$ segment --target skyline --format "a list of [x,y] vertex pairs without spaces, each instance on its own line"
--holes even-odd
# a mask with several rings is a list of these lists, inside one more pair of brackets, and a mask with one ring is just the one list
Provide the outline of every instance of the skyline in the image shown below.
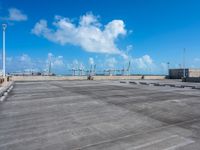
[[[0,3],[0,13],[1,23],[7,23],[6,38],[7,72],[22,71],[31,69],[41,71],[47,69],[48,59],[51,58],[52,62],[52,71],[58,74],[65,74],[74,67],[78,67],[89,68],[91,64],[97,64],[97,70],[110,69],[121,69],[127,66],[130,60],[132,65],[131,70],[133,74],[167,74],[167,63],[170,62],[170,68],[177,68],[183,64],[183,49],[186,48],[186,67],[200,68],[200,46],[198,41],[200,38],[200,11],[198,8],[200,2],[195,0],[191,1],[171,1],[173,0],[165,1],[152,0],[150,3],[146,0],[139,1],[137,0],[116,1],[112,0],[108,2],[104,0],[95,2],[90,0],[86,1],[71,0],[67,1],[53,1],[49,2],[45,0],[41,2],[35,2],[31,0],[28,2],[24,0],[20,3],[16,0],[9,1],[3,0]],[[0,37],[1,42],[3,37]]]

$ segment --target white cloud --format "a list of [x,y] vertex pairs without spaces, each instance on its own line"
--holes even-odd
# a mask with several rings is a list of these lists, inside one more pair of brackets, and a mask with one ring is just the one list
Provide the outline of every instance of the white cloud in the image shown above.
[[32,60],[30,56],[26,54],[22,54],[22,55],[17,57],[11,60],[14,61],[11,63],[16,63],[20,66],[17,68],[22,68],[23,70],[28,69],[34,68],[33,67],[34,65]]
[[200,66],[200,58],[197,57],[197,58],[192,59],[192,61],[187,63],[187,66],[193,68],[199,68]]
[[70,70],[73,69],[77,69],[75,70],[80,69],[85,69],[85,67],[84,63],[81,63],[83,62],[76,60],[78,59],[74,59],[71,64],[67,64],[67,68]]
[[91,56],[89,59],[89,63],[90,65],[94,65],[94,60]]
[[101,26],[101,25],[98,20],[98,17],[95,16],[91,13],[87,13],[87,14],[80,17],[79,25],[80,24],[82,26],[88,26],[92,25],[97,26]]
[[115,68],[117,64],[117,60],[113,57],[109,57],[111,58],[107,58],[105,61],[106,65],[110,68],[114,69]]
[[53,56],[53,54],[52,53],[48,53],[48,59],[50,59],[50,61]]
[[200,58],[195,58],[194,61],[196,62],[200,62]]
[[33,29],[32,28],[32,33],[38,36],[42,36],[50,41],[61,44],[61,45],[70,44],[74,45],[79,46],[83,49],[88,52],[102,53],[113,54],[119,54],[125,57],[125,56],[124,52],[120,50],[117,46],[115,42],[119,37],[121,35],[126,35],[127,31],[126,31],[124,22],[121,20],[113,20],[107,24],[103,26],[99,21],[97,16],[95,16],[91,13],[87,13],[86,15],[81,16],[78,25],[77,25],[68,19],[60,16],[56,16],[53,25],[55,28],[55,30],[48,27],[47,22],[46,20],[41,20],[37,23],[35,25]]
[[20,61],[23,62],[27,63],[31,62],[31,58],[26,54],[22,54],[19,58]]
[[167,74],[168,72],[168,64],[166,63],[161,63],[160,65],[161,71],[163,74]]
[[127,53],[128,53],[133,49],[133,45],[128,45],[126,48]]
[[32,58],[28,55],[27,54],[23,54],[19,56],[11,57],[7,57],[7,70],[8,72],[23,71],[41,71],[39,72],[47,71],[49,67],[49,60],[51,60],[51,64],[52,72],[55,73],[60,73],[65,72],[65,68],[67,72],[67,69],[64,60],[63,56],[58,56],[51,54],[53,53],[48,53],[46,61],[45,59],[37,58]]
[[13,21],[24,21],[28,20],[28,19],[27,15],[22,13],[21,10],[20,10],[16,8],[11,8],[8,10],[9,14],[7,17],[3,17],[2,19],[4,20]]
[[53,64],[55,66],[64,66],[63,57],[64,56],[57,56],[59,57],[55,57]]
[[83,63],[80,63],[79,68],[80,69],[85,69],[85,67]]
[[66,64],[64,64],[63,56],[55,56],[51,53],[48,53],[48,59],[46,61],[48,67],[50,61],[51,63],[51,65],[53,68],[58,67],[62,67]]
[[139,69],[146,70],[150,68],[155,64],[153,64],[153,60],[149,55],[146,55],[142,56],[143,57],[133,59],[134,64],[136,64]]
[[[6,63],[9,63],[12,62],[13,59],[13,57],[6,57]],[[1,58],[0,58],[1,61]],[[0,56],[1,57],[1,56]]]
[[34,62],[29,55],[25,54],[21,54],[23,55],[12,57],[7,57],[6,62],[8,72],[9,71],[21,71],[30,70],[38,67],[38,63]]
[[80,64],[79,63],[79,62],[76,58],[74,61],[73,59],[73,64],[76,65]]

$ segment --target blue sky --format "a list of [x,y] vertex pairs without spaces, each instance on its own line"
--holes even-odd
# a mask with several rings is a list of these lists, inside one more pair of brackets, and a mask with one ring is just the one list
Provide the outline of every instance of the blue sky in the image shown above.
[[83,68],[87,69],[92,64],[96,64],[98,70],[109,69],[119,69],[127,66],[129,60],[132,63],[131,69],[133,73],[140,73],[163,74],[167,73],[167,67],[166,63],[170,62],[170,68],[176,68],[183,64],[183,48],[186,48],[186,61],[187,67],[197,68],[200,67],[200,8],[200,2],[197,0],[107,0],[44,0],[40,1],[30,0],[0,0],[0,13],[1,23],[8,23],[7,32],[7,41],[6,45],[7,53],[7,71],[10,72],[14,71],[33,70],[43,71],[47,68],[48,58],[51,58],[54,73],[65,74],[72,68]]

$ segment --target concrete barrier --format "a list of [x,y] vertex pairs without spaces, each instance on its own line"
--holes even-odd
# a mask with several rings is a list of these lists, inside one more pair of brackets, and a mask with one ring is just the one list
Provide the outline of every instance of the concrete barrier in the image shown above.
[[161,80],[166,79],[166,76],[162,75],[147,75],[143,76],[144,78],[143,79],[156,80]]
[[200,90],[200,86],[195,86],[195,90],[196,89]]
[[175,85],[176,88],[185,88],[181,85]]
[[4,86],[0,89],[0,102],[3,102],[6,98],[8,94],[13,88],[13,86],[14,82],[12,80],[11,82],[3,83],[6,85],[2,85]]
[[139,82],[139,84],[144,85],[150,85],[148,83],[144,82]]
[[[12,76],[12,80],[15,81],[34,81],[51,80],[87,80],[87,76]],[[94,76],[94,80],[133,80],[142,79],[142,76],[136,75],[132,75],[134,76]],[[165,76],[144,76],[144,79],[156,79],[160,80],[161,79],[165,79]]]
[[183,88],[188,88],[195,89],[195,86],[186,85],[182,85]]
[[87,76],[12,76],[12,80],[15,81],[36,81],[51,80],[87,80]]
[[187,77],[189,78],[185,78],[185,82],[196,82],[200,83],[200,77]]
[[125,81],[120,81],[120,83],[128,83]]
[[137,86],[138,83],[133,81],[129,81],[130,84],[136,84]]

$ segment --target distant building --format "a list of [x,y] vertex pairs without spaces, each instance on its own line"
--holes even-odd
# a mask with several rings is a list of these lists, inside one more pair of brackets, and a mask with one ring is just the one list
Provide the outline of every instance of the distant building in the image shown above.
[[[184,77],[184,69],[169,69],[169,78],[172,79],[182,79],[180,78]],[[196,69],[186,68],[185,71],[185,77],[200,77],[200,69]]]

